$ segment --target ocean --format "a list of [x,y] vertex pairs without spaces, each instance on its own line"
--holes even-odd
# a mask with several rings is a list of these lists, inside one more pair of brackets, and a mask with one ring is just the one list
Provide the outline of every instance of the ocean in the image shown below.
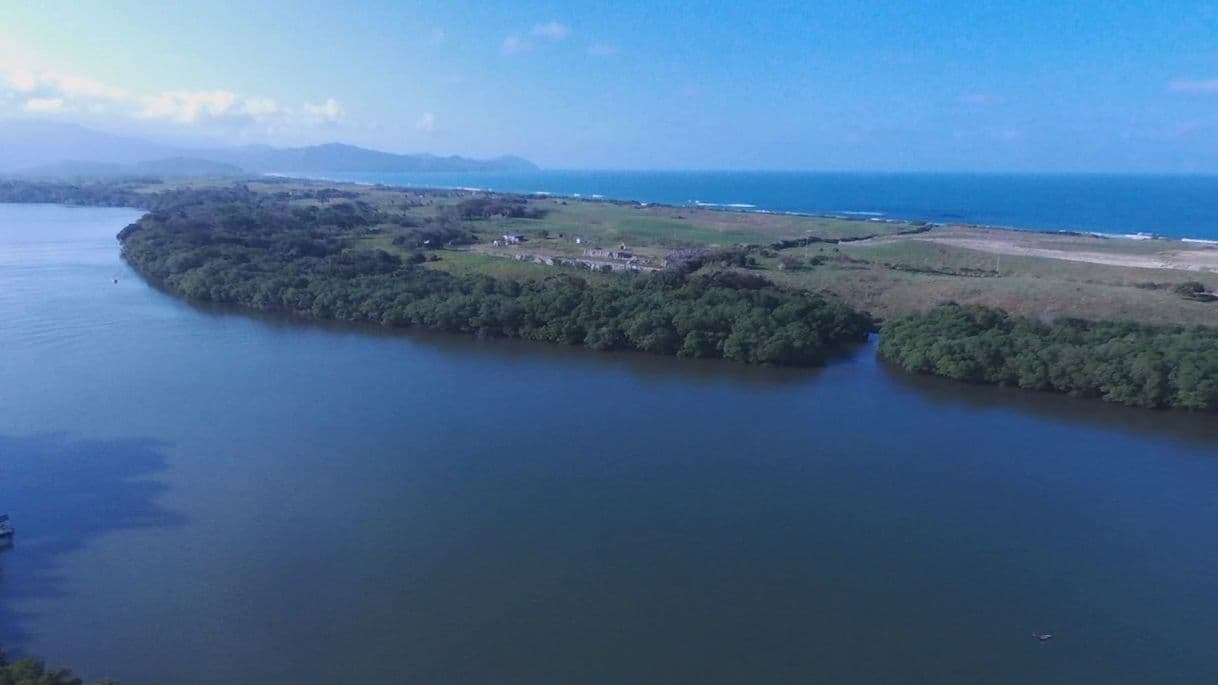
[[593,197],[672,204],[704,204],[739,210],[786,212],[970,224],[1039,230],[1054,230],[1218,240],[1218,175],[994,174],[923,173],[720,172],[590,171],[562,170],[515,173],[333,173],[320,175],[329,179],[403,186],[486,189],[495,191]]

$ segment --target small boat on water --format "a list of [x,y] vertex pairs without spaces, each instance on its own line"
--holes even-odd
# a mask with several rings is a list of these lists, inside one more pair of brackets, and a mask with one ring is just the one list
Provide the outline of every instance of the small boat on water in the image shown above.
[[1052,634],[1036,632],[1032,634],[1034,638],[1041,642],[1045,642],[1053,638]]
[[0,515],[0,545],[10,543],[16,531],[11,526],[9,517],[7,514]]

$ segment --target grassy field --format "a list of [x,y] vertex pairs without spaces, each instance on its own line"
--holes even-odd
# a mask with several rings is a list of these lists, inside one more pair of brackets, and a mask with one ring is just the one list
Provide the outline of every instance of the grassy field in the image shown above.
[[[826,292],[882,317],[923,309],[945,301],[996,306],[1023,315],[1048,319],[1064,316],[1091,318],[1119,318],[1155,323],[1200,323],[1218,326],[1218,303],[1189,300],[1173,292],[1173,286],[1185,281],[1199,281],[1212,291],[1218,289],[1218,274],[1207,271],[1122,266],[1036,256],[1001,254],[912,238],[793,249],[783,252],[823,259],[820,265],[790,270],[777,270],[777,258],[761,263],[769,278],[791,286]],[[1111,241],[1102,248],[1116,254],[1145,255],[1148,241]],[[1076,249],[1091,249],[1091,245],[1070,245]],[[1121,243],[1128,243],[1131,250],[1123,252]],[[1051,241],[1061,244],[1061,238],[1052,236]],[[1152,241],[1171,245],[1174,241]]]
[[691,245],[730,246],[740,244],[761,244],[813,236],[825,239],[855,238],[892,234],[909,226],[904,224],[722,211],[697,208],[640,205],[591,201],[535,199],[530,203],[545,210],[547,215],[541,220],[516,219],[499,222],[503,232],[517,231],[528,235],[540,230],[572,237],[579,235],[606,246],[624,243],[631,246],[672,248]]

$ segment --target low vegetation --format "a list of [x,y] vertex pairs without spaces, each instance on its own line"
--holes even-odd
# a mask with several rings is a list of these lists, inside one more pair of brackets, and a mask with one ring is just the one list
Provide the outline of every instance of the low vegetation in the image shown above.
[[892,320],[884,326],[879,353],[907,370],[976,383],[991,383],[1035,390],[1054,391],[1141,407],[1218,410],[1218,329],[1201,326],[1155,326],[1125,322],[1060,319],[1050,323],[1012,316],[998,309],[950,304]]
[[1204,302],[1209,302],[1218,299],[1212,292],[1209,292],[1205,285],[1197,281],[1188,281],[1178,284],[1173,287],[1173,291],[1185,299]]

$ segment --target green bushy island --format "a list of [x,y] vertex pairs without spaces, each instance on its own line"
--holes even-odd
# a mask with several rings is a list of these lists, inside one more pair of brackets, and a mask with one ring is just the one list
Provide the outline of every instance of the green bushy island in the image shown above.
[[598,350],[634,350],[696,358],[722,358],[746,363],[815,366],[844,344],[863,341],[874,324],[869,316],[815,294],[781,289],[761,277],[728,269],[693,273],[700,264],[594,282],[566,272],[540,280],[513,280],[480,274],[456,275],[425,266],[435,252],[421,249],[405,257],[382,250],[350,247],[348,237],[357,227],[394,225],[396,244],[450,243],[468,238],[460,221],[474,221],[486,210],[482,201],[459,203],[453,221],[435,221],[419,226],[389,223],[396,219],[371,206],[348,203],[301,207],[256,196],[176,205],[151,212],[119,234],[125,258],[140,274],[187,298],[327,319],[581,345]]
[[984,307],[949,304],[889,321],[884,327],[879,346],[880,354],[908,371],[936,375],[967,382],[995,384],[1097,398],[1137,407],[1218,410],[1218,329],[1202,326],[1152,326],[1127,322],[1059,319],[1049,323],[1009,315],[1003,311]]

